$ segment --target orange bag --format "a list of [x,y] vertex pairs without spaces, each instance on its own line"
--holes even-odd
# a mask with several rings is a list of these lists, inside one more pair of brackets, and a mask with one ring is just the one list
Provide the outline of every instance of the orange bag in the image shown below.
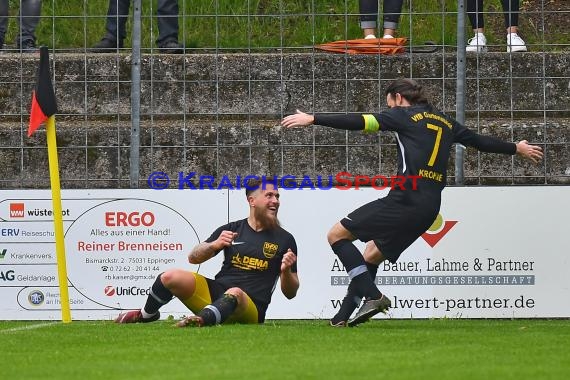
[[380,38],[374,39],[359,39],[340,41],[336,41],[318,45],[315,46],[315,48],[326,51],[338,53],[357,54],[380,54],[391,55],[403,53],[406,51],[405,46],[408,38],[390,38],[388,39]]

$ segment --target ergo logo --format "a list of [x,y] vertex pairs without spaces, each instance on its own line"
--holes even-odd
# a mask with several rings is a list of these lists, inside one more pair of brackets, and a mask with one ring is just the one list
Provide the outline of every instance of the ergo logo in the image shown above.
[[128,213],[118,211],[120,212],[105,212],[105,225],[108,227],[117,227],[121,226],[130,227],[134,227],[143,226],[148,227],[153,225],[155,221],[155,217],[153,213],[148,211],[140,213],[138,212],[132,212]]

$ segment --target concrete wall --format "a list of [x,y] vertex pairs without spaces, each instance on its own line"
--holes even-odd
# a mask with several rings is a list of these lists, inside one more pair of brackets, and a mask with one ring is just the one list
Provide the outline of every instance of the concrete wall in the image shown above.
[[[163,170],[170,174],[192,171],[215,176],[257,174],[327,175],[346,170],[360,174],[392,174],[396,167],[396,149],[391,135],[372,136],[320,128],[285,131],[278,127],[280,117],[297,109],[321,112],[373,112],[384,108],[383,87],[393,78],[408,76],[421,80],[431,94],[435,105],[452,114],[455,108],[455,54],[384,56],[348,56],[322,53],[312,54],[288,54],[149,56],[142,58],[141,188],[145,186],[146,177],[154,170]],[[515,158],[467,151],[465,168],[468,184],[570,184],[570,72],[570,53],[534,53],[520,54],[488,53],[467,58],[467,125],[489,134],[512,140],[526,139],[544,145],[546,160],[537,167]],[[57,120],[62,183],[68,188],[129,187],[129,173],[131,56],[52,54],[59,113]],[[0,115],[0,188],[49,188],[44,132],[40,132],[31,139],[25,137],[30,99],[38,57],[3,54],[0,58]],[[451,161],[449,179],[453,182],[453,165]]]

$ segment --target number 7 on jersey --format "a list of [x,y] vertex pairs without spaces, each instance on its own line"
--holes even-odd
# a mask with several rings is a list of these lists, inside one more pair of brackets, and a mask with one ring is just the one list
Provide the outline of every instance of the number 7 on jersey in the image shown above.
[[437,133],[434,144],[434,147],[431,155],[427,165],[431,167],[432,166],[434,165],[439,149],[442,133],[442,127],[440,127],[430,123],[427,123],[427,128],[436,131]]

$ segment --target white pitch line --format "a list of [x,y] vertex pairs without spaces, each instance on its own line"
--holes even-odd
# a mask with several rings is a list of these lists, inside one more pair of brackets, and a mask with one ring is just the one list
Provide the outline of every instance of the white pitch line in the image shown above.
[[54,325],[58,323],[59,322],[50,322],[48,323],[44,323],[19,327],[10,328],[8,329],[0,330],[0,333],[5,333],[21,331],[35,329]]

